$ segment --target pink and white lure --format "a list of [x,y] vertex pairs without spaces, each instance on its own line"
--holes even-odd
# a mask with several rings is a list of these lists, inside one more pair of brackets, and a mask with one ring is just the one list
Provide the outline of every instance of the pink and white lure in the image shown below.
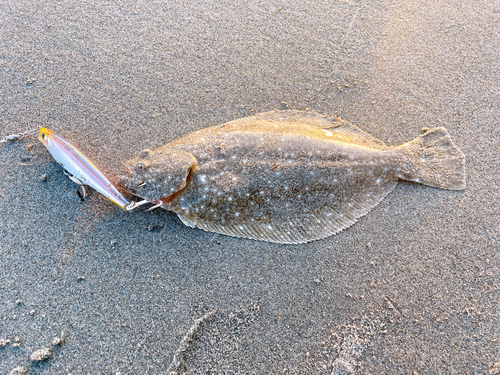
[[54,158],[69,174],[71,180],[80,185],[87,185],[95,189],[121,208],[126,210],[131,204],[116,188],[104,174],[93,162],[74,146],[59,135],[46,128],[40,127],[39,134],[39,138]]

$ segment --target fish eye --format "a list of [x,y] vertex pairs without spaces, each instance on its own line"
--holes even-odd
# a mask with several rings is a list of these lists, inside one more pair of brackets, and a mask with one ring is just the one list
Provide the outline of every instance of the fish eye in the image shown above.
[[146,149],[144,150],[139,153],[139,157],[141,158],[145,158],[149,156],[151,152],[150,150]]
[[45,133],[42,133],[41,136],[42,139],[45,139]]
[[146,166],[142,163],[138,163],[135,167],[135,171],[138,173],[144,172],[146,170]]

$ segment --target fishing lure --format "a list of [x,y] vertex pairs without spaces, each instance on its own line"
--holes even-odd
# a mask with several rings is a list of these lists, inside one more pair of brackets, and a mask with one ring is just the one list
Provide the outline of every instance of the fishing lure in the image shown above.
[[68,177],[74,182],[82,186],[87,185],[93,188],[124,210],[130,210],[137,206],[134,202],[130,203],[115,187],[104,174],[93,162],[74,146],[59,135],[46,128],[40,127],[39,134],[39,138],[54,158],[68,173]]

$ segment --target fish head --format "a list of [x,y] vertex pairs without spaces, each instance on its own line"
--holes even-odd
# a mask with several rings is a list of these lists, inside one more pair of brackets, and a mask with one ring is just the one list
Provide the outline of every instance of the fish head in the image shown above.
[[189,153],[181,150],[164,150],[158,151],[144,150],[140,152],[138,156],[124,163],[123,165],[125,169],[132,177],[120,176],[116,179],[116,184],[123,187],[127,192],[152,202],[157,202],[162,201],[166,203],[170,202],[180,195],[187,186],[197,168],[197,161],[195,157]]

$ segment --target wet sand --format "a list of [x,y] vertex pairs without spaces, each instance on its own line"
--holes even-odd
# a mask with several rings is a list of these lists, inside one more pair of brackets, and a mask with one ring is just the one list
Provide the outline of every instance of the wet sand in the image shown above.
[[500,187],[498,120],[500,116],[500,17],[498,2],[392,1],[292,2],[123,2],[4,1],[0,6],[0,138],[42,125],[66,137],[92,158],[112,178],[122,173],[121,164],[145,148],[155,148],[195,130],[271,109],[311,109],[320,113],[340,116],[390,145],[398,145],[421,134],[421,127],[445,126],[466,156],[467,190],[454,193],[403,181],[383,202],[352,227],[335,236],[304,245],[279,245],[228,237],[185,227],[176,216],[163,210],[124,212],[93,191],[83,204],[70,181],[35,136],[0,147],[0,374],[23,368],[30,374],[161,374],[166,372],[232,374],[377,374],[500,373],[499,267]]

